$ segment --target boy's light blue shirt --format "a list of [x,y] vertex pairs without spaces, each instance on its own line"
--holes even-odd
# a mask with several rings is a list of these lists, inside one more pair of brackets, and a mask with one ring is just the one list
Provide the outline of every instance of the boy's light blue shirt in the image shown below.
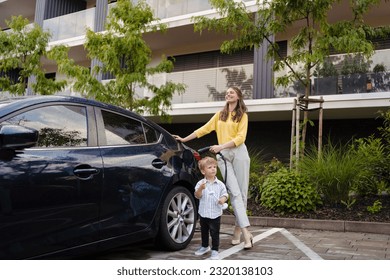
[[212,182],[205,179],[200,180],[195,187],[195,192],[206,180],[206,187],[202,192],[202,196],[199,200],[199,207],[198,212],[201,217],[206,218],[214,219],[222,215],[222,205],[217,202],[222,196],[226,196],[228,198],[227,190],[224,183],[217,178]]

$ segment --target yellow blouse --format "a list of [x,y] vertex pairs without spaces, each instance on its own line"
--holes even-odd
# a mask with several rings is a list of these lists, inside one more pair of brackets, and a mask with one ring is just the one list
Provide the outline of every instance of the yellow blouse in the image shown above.
[[224,144],[232,140],[235,144],[235,146],[239,146],[241,144],[245,142],[248,126],[248,117],[246,113],[241,118],[240,122],[234,122],[231,117],[232,112],[229,115],[227,121],[223,121],[219,120],[220,112],[219,110],[207,123],[198,129],[194,131],[198,139],[199,138],[213,131],[215,131],[217,135],[218,144]]

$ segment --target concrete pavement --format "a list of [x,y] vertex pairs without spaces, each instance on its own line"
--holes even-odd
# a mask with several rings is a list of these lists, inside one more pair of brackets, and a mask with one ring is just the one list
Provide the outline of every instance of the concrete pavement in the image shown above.
[[[362,232],[369,233],[386,234],[390,235],[390,223],[364,222],[354,221],[332,220],[325,220],[303,219],[280,218],[266,217],[249,217],[251,225],[257,226],[270,227],[294,228],[303,229],[325,230],[343,232]],[[234,215],[222,215],[222,223],[229,224],[234,224]]]
[[[243,244],[235,246],[230,245],[230,241],[232,236],[233,225],[223,224],[221,228],[221,240],[220,253],[221,259],[234,260],[331,260],[390,260],[390,236],[386,234],[379,234],[355,232],[347,232],[318,230],[275,228],[266,228],[255,226],[251,226],[251,231],[254,237],[254,247],[249,250],[243,250]],[[192,255],[200,243],[200,232],[197,231],[190,245],[187,249],[180,252],[175,252],[170,255],[171,259],[181,258],[194,259],[200,258]],[[202,256],[201,258],[207,259],[209,256]]]
[[[221,260],[390,260],[390,234],[358,232],[340,231],[279,227],[257,226],[253,220],[250,229],[254,238],[254,247],[249,250],[243,250],[243,243],[233,246],[230,244],[233,230],[233,225],[226,222],[224,217],[221,227],[220,242],[220,249],[219,251]],[[142,243],[119,248],[94,257],[98,259],[121,260],[204,260],[210,258],[209,254],[202,256],[195,256],[194,253],[201,244],[199,225],[198,225],[193,239],[187,248],[183,250],[175,252],[160,251],[156,249],[149,243]]]

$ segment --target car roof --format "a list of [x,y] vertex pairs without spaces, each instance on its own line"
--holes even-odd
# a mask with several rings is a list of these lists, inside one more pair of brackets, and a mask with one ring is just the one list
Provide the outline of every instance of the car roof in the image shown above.
[[6,99],[0,100],[0,117],[5,116],[13,111],[37,105],[48,103],[55,103],[59,102],[79,104],[94,106],[115,111],[134,116],[135,117],[140,118],[144,121],[150,123],[147,119],[140,115],[125,109],[118,106],[113,105],[82,97],[73,96],[55,95],[40,96],[40,95],[35,96],[11,97]]
[[173,145],[177,143],[176,142],[168,131],[167,131],[162,127],[157,124],[134,112],[125,109],[121,107],[101,102],[95,100],[82,97],[62,95],[32,95],[34,96],[9,97],[0,101],[0,119],[15,111],[33,106],[44,104],[55,103],[81,104],[86,105],[95,106],[103,109],[110,110],[135,118],[142,121],[147,124],[157,129],[167,137],[172,139],[169,145]]

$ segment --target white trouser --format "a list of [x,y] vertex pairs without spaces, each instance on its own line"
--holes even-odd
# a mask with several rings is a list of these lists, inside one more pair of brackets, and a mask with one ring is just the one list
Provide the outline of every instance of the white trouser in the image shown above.
[[227,173],[227,178],[225,178],[225,162],[221,156],[217,155],[218,165],[225,182],[230,196],[230,200],[233,208],[236,219],[236,226],[243,228],[250,225],[248,217],[246,213],[247,205],[247,199],[249,180],[250,158],[245,144],[242,144],[237,147],[223,150],[221,152],[226,161]]

